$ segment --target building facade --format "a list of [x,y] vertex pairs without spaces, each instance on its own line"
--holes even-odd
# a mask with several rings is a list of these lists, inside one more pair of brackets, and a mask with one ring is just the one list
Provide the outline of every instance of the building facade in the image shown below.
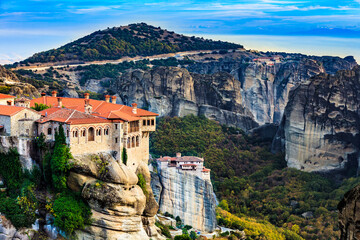
[[42,118],[36,121],[38,135],[43,133],[48,141],[53,141],[55,137],[55,133],[61,124],[64,128],[66,140],[69,145],[73,155],[92,154],[94,153],[105,152],[111,153],[117,160],[121,161],[122,153],[125,149],[128,157],[127,161],[127,165],[135,170],[141,161],[147,162],[149,158],[149,133],[156,130],[156,118],[157,114],[142,109],[138,109],[135,103],[130,107],[124,105],[116,104],[116,97],[112,97],[110,103],[110,96],[105,96],[105,101],[102,101],[90,99],[87,93],[84,98],[60,98],[53,92],[52,96],[43,96],[37,99],[31,100],[30,106],[35,106],[35,103],[53,107],[41,111]]

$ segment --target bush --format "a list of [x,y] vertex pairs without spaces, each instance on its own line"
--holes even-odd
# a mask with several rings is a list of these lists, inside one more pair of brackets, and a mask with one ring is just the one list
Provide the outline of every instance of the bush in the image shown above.
[[11,195],[17,196],[19,192],[19,190],[24,179],[24,175],[22,169],[22,167],[20,161],[19,154],[16,148],[12,148],[6,153],[0,153],[0,174],[3,178]]
[[53,206],[53,210],[55,219],[54,224],[62,230],[67,234],[71,236],[76,229],[84,229],[85,225],[91,223],[90,216],[91,218],[91,211],[89,206],[85,203],[81,197],[73,193],[65,192],[60,194],[60,196],[54,201]]
[[0,199],[0,212],[6,215],[6,216],[17,229],[23,227],[29,227],[33,224],[35,219],[32,215],[28,215],[24,213],[20,206],[17,202],[17,200],[9,197],[6,197],[5,194],[1,194]]
[[138,181],[137,185],[139,185],[146,197],[148,196],[148,192],[146,188],[146,182],[142,174],[140,173],[136,176],[138,176]]

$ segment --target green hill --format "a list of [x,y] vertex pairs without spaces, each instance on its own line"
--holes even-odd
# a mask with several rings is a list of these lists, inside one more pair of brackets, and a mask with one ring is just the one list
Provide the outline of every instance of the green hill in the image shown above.
[[144,23],[138,24],[131,24],[127,26],[117,27],[97,31],[91,34],[58,48],[34,54],[33,56],[21,62],[22,64],[26,64],[67,61],[70,62],[82,61],[109,60],[118,59],[125,56],[133,57],[138,55],[145,56],[183,51],[200,50],[229,49],[233,49],[242,48],[242,45],[235,44],[226,42],[209,40],[192,36],[192,37],[182,35],[161,28],[148,25]]

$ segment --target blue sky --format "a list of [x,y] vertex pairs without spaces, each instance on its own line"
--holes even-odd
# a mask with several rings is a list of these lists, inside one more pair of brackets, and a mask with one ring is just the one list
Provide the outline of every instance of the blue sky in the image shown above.
[[[290,0],[216,1],[212,0],[202,1],[177,0],[169,1],[153,1],[77,0],[72,1],[66,0],[0,0],[0,64],[25,58],[36,52],[58,47],[70,41],[99,29],[139,22],[144,22],[179,32],[191,35],[221,36],[238,36],[235,41],[247,45],[241,41],[241,35],[300,36],[315,36],[345,38],[360,38],[360,0],[322,0],[314,1]],[[346,44],[340,41],[337,47],[342,48],[341,44]],[[260,43],[259,49],[264,47],[264,43]],[[292,51],[291,47],[287,47],[285,50]],[[331,48],[328,53],[331,55]]]

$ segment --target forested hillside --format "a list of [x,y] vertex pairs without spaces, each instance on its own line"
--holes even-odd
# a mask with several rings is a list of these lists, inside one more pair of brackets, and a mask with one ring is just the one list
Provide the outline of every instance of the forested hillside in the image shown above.
[[212,170],[211,175],[215,192],[221,202],[221,206],[232,213],[241,217],[249,216],[268,221],[276,226],[294,230],[306,239],[337,239],[339,235],[336,206],[345,193],[360,182],[359,178],[349,178],[340,184],[326,177],[313,173],[309,173],[287,168],[283,156],[270,153],[270,142],[264,141],[255,136],[251,137],[246,135],[240,130],[218,125],[220,124],[202,117],[188,116],[183,118],[164,118],[160,121],[157,131],[151,138],[151,150],[154,155],[173,155],[177,152],[181,152],[185,155],[197,155],[205,158],[205,165]]
[[200,50],[227,49],[232,49],[243,48],[242,45],[219,41],[209,40],[193,36],[189,37],[143,23],[138,24],[131,24],[127,26],[110,28],[98,31],[58,48],[34,54],[33,56],[21,62],[25,64],[68,61],[84,61],[105,60],[118,59],[125,56],[133,57],[137,55],[144,56],[149,56],[159,54],[183,51]]

